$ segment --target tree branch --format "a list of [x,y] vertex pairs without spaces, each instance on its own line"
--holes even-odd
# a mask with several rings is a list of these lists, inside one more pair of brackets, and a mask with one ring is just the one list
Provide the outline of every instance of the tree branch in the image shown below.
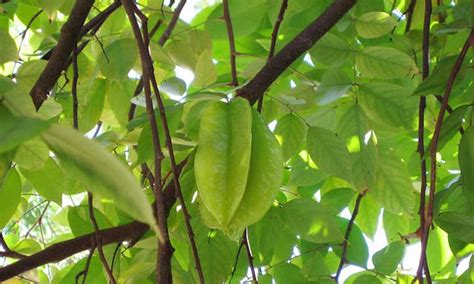
[[[422,237],[425,233],[425,205],[427,182],[427,169],[425,156],[424,133],[424,116],[426,105],[426,97],[421,95],[419,102],[418,127],[418,150],[421,161],[421,173],[420,204],[419,210],[420,220],[420,228]],[[429,62],[430,58],[429,49],[430,25],[432,9],[431,0],[425,0],[425,10],[423,32],[422,50],[423,52],[422,67],[423,65],[422,74],[422,80],[426,80],[429,75]],[[416,277],[421,284],[423,277],[423,271],[429,279],[430,275],[426,254],[426,245],[422,245],[422,248]],[[430,284],[431,280],[428,281]]]
[[111,283],[111,284],[115,284],[116,282],[115,278],[111,269],[106,259],[102,246],[102,242],[98,233],[99,231],[99,227],[96,220],[94,212],[93,200],[93,196],[91,192],[88,192],[88,202],[89,216],[94,229],[94,236],[99,256],[104,268],[106,271],[108,276]]
[[[268,55],[267,62],[273,58],[276,46],[276,45],[279,29],[284,17],[284,14],[288,6],[288,0],[282,0],[281,6],[272,32],[271,38],[271,42]],[[263,96],[261,96],[258,101],[257,109],[260,113],[262,111],[263,101]]]
[[[145,15],[140,14],[143,28],[142,32],[143,38],[143,42],[139,43],[142,65],[144,70],[143,73],[143,81],[145,85],[145,93],[146,97],[150,90],[147,90],[147,82],[152,86],[158,106],[159,111],[165,136],[165,142],[168,150],[171,167],[173,174],[173,182],[176,194],[182,208],[185,224],[187,230],[193,256],[195,263],[195,267],[199,277],[200,283],[204,283],[204,278],[198,253],[196,244],[194,238],[194,234],[190,222],[191,218],[186,206],[179,182],[179,171],[177,167],[170,132],[163,102],[154,73],[153,62],[149,50],[144,48],[149,44],[149,38],[146,26],[147,19]],[[162,179],[157,177],[157,173],[155,173],[155,184],[162,182]],[[170,264],[172,255],[170,254],[166,262]],[[162,283],[163,278],[158,279],[158,283]],[[164,270],[167,271],[171,271],[170,267]],[[133,27],[136,35],[137,33],[134,26]],[[179,3],[184,5],[185,1]],[[147,113],[149,107],[147,102]],[[135,38],[139,41],[139,36]],[[149,100],[151,105],[151,97]]]
[[294,61],[308,50],[327,32],[354,6],[357,0],[335,0],[323,13],[300,33],[268,62],[256,75],[252,80],[241,89],[237,91],[237,95],[245,98],[249,100],[251,104],[255,103],[271,85]]
[[81,30],[94,2],[93,0],[77,0],[74,5],[68,19],[61,30],[61,35],[57,45],[54,50],[47,64],[30,92],[32,99],[37,110],[47,98],[49,92],[53,87],[65,66],[68,63],[70,55],[73,51],[80,36]]
[[223,0],[223,6],[224,18],[226,26],[228,38],[230,55],[231,73],[231,85],[235,87],[238,86],[238,81],[236,65],[236,55],[235,42],[233,28],[231,19],[230,14],[228,0]]
[[[60,261],[75,254],[91,248],[95,246],[95,241],[94,232],[74,239],[54,244],[47,248],[37,253],[20,260],[0,269],[0,281],[4,281],[10,278],[14,277],[27,271],[48,263]],[[147,225],[139,222],[135,222],[112,228],[101,230],[98,232],[104,245],[133,239],[144,234],[149,228]]]
[[[149,43],[148,32],[147,19],[136,7],[133,1],[129,0],[122,0],[122,4],[128,16],[138,47],[142,65],[142,75],[145,94],[146,106],[146,110],[151,127],[154,153],[154,175],[155,181],[153,185],[156,203],[157,221],[162,240],[158,240],[156,271],[156,277],[157,283],[172,283],[171,264],[171,258],[173,253],[173,249],[169,238],[166,213],[164,210],[164,201],[161,186],[161,162],[164,157],[161,148],[151,95],[150,83],[152,74],[152,63],[147,61],[148,57],[148,47]],[[135,14],[141,17],[142,31],[141,33]]]
[[245,228],[242,239],[242,243],[245,247],[247,254],[248,264],[250,268],[253,281],[253,283],[258,284],[257,276],[256,276],[255,272],[255,268],[253,262],[253,257],[248,239],[248,230],[246,229]]
[[428,206],[426,212],[424,228],[422,228],[421,245],[422,243],[422,251],[426,251],[429,235],[429,231],[432,223],[433,215],[434,198],[436,187],[436,173],[437,167],[436,156],[439,138],[444,116],[446,112],[450,95],[456,78],[458,74],[464,59],[470,46],[470,41],[474,36],[474,31],[471,32],[466,40],[462,49],[451,71],[444,94],[442,104],[440,108],[436,122],[435,129],[431,142],[431,146],[429,150],[431,163],[430,168],[430,182]]
[[355,207],[345,233],[344,239],[342,245],[342,250],[340,262],[335,276],[335,280],[338,284],[338,280],[342,271],[342,269],[347,260],[346,259],[348,244],[348,240],[350,236],[355,220],[358,214],[360,205],[363,197],[365,196],[366,192],[366,191],[359,193],[358,198],[357,196]]

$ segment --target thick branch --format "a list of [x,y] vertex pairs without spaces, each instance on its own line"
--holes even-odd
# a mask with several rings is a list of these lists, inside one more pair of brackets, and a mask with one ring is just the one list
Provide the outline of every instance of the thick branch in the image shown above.
[[94,2],[93,0],[77,0],[68,19],[61,30],[61,35],[57,45],[54,50],[45,68],[41,74],[30,92],[30,95],[35,105],[36,109],[38,109],[46,99],[49,92],[53,87],[65,66],[67,64],[77,42],[80,37],[81,30]]
[[[95,241],[94,232],[74,239],[58,243],[55,244],[39,252],[0,269],[0,281],[4,281],[27,271],[48,263],[61,261],[66,258],[95,246]],[[144,234],[148,230],[148,226],[139,222],[133,222],[133,223],[99,231],[100,236],[103,245],[129,240],[133,239]]]
[[354,6],[357,0],[335,0],[321,15],[300,33],[265,65],[250,82],[238,91],[238,95],[248,99],[252,105],[255,103],[278,77],[291,65],[294,61],[308,50],[326,33]]

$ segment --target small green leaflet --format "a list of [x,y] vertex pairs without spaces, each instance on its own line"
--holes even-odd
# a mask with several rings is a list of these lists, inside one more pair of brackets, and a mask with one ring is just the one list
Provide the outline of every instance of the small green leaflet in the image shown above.
[[364,14],[357,18],[356,23],[356,29],[358,33],[361,37],[368,38],[377,38],[389,33],[397,24],[396,20],[388,14],[384,12],[371,12]]
[[352,83],[350,79],[344,72],[337,69],[331,69],[325,72],[318,87],[316,91],[316,103],[320,105],[326,105],[331,103],[335,101],[347,93],[351,87]]
[[384,79],[392,79],[404,77],[407,77],[418,72],[415,62],[406,54],[394,48],[379,46],[370,46],[365,48],[356,55],[356,65],[357,69],[364,77]]
[[380,149],[378,159],[379,161],[376,181],[375,185],[370,192],[383,208],[395,214],[401,213],[414,214],[415,198],[414,189],[405,165],[397,155],[391,149]]
[[44,164],[42,168],[35,170],[21,169],[21,172],[34,187],[39,194],[48,200],[54,201],[60,205],[62,200],[62,195],[65,190],[64,176],[60,168],[52,158],[48,158]]
[[124,39],[119,39],[113,42],[106,47],[104,51],[99,54],[97,61],[97,63],[101,71],[108,79],[115,80],[119,81],[126,78],[129,72],[133,67],[138,57],[138,52],[136,43],[133,39],[129,38],[122,38]]
[[372,260],[374,264],[376,271],[381,273],[385,275],[391,275],[397,268],[404,255],[405,248],[405,244],[401,241],[397,241],[389,244],[385,247],[378,251],[372,256]]
[[341,65],[344,61],[350,54],[350,47],[348,43],[339,37],[334,34],[330,33],[326,33],[315,45],[309,52],[312,58],[316,61],[328,66],[336,66]]
[[12,168],[7,172],[6,176],[3,180],[3,185],[0,180],[1,187],[0,188],[0,228],[2,228],[8,223],[15,212],[17,208],[20,201],[21,195],[22,186],[20,178],[16,170]]
[[323,128],[316,127],[312,127],[308,129],[307,140],[307,149],[310,155],[313,160],[321,170],[326,172],[331,175],[344,179],[350,182],[352,181],[352,161],[344,140],[338,134]]
[[0,30],[0,39],[1,37],[0,46],[0,65],[2,65],[7,62],[16,60],[18,57],[17,52],[17,48],[15,42],[9,34],[7,30],[1,29]]
[[0,153],[7,151],[32,138],[39,134],[49,126],[48,122],[42,120],[26,117],[20,117],[12,115],[9,110],[0,104],[0,138]]
[[467,209],[470,213],[474,213],[474,148],[474,126],[471,125],[464,133],[460,142],[459,147],[459,162],[461,173],[461,178],[463,190],[464,195],[467,200],[466,205],[468,207]]
[[337,243],[343,240],[343,234],[338,225],[336,216],[332,214],[331,210],[311,199],[305,198],[301,198],[287,202],[283,208],[285,219],[285,224],[296,234],[308,241],[319,243]]
[[302,120],[292,113],[289,113],[278,120],[274,133],[277,138],[282,146],[283,156],[285,161],[294,156],[303,148],[306,136],[307,127]]

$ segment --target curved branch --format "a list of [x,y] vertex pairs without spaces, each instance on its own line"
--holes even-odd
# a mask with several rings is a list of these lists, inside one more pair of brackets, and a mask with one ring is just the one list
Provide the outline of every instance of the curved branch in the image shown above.
[[251,104],[255,103],[278,77],[298,58],[308,50],[325,34],[354,6],[357,0],[335,0],[323,13],[300,33],[289,43],[282,49],[270,60],[264,66],[249,83],[237,92],[237,95],[245,98],[249,100]]

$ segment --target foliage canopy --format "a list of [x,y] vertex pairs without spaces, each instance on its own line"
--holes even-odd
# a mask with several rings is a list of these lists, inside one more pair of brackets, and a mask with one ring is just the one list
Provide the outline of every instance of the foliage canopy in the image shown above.
[[[341,271],[352,271],[344,283],[474,283],[474,169],[473,62],[474,34],[472,30],[473,1],[467,0],[252,0],[194,1],[196,15],[188,22],[179,17],[187,1],[172,1],[13,0],[0,2],[0,260],[0,280],[47,283],[216,283],[246,281],[265,283],[341,283]],[[419,265],[409,271],[403,265],[408,247],[420,247]],[[472,257],[466,270],[459,271],[456,266]],[[375,241],[387,244],[376,251],[369,246]]]

